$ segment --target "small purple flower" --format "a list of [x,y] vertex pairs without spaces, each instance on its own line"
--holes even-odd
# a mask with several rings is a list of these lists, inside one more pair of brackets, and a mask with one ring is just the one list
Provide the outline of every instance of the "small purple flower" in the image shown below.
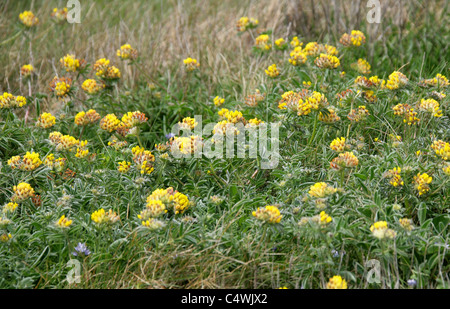
[[86,244],[82,243],[79,242],[77,246],[73,249],[75,249],[75,251],[71,253],[75,256],[80,256],[78,255],[83,254],[84,256],[88,256],[91,252],[90,251],[87,247]]
[[412,287],[416,286],[417,285],[417,281],[414,279],[409,279],[408,281],[407,279],[407,284]]
[[166,134],[165,137],[168,139],[170,139],[174,137],[176,135],[173,133],[168,133],[170,134]]

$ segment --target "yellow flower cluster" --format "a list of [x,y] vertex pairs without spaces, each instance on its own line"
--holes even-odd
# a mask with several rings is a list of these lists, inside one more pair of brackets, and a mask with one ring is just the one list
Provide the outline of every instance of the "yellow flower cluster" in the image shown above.
[[436,118],[442,117],[442,110],[440,109],[440,105],[436,100],[432,99],[421,99],[420,104],[419,102],[418,110],[420,111],[432,113],[434,117],[438,117]]
[[364,33],[358,30],[352,30],[350,34],[348,33],[343,34],[341,38],[340,39],[340,43],[346,47],[353,46],[357,47],[360,46],[365,43],[366,39]]
[[319,121],[329,124],[334,123],[341,120],[341,119],[336,112],[334,108],[326,108],[327,112],[324,112],[320,111],[319,114],[319,118],[318,116]]
[[70,227],[71,224],[72,226],[73,220],[66,219],[65,215],[62,215],[55,224],[57,225],[55,226],[62,228],[66,228]]
[[386,221],[377,221],[370,227],[370,231],[371,231],[373,236],[379,239],[389,238],[391,239],[395,237],[397,233],[393,230],[388,228],[388,225]]
[[240,122],[244,122],[245,119],[244,118],[242,112],[236,110],[232,111],[229,110],[225,108],[222,108],[219,112],[218,110],[218,114],[221,119],[226,119],[228,122],[236,124],[236,123]]
[[27,183],[22,182],[22,183],[17,184],[19,185],[13,187],[14,194],[12,198],[11,197],[12,202],[21,202],[33,196],[34,196],[35,192],[33,188]]
[[144,174],[148,175],[152,173],[154,171],[153,162],[155,161],[155,157],[151,152],[141,147],[137,146],[132,148],[133,158],[134,163],[140,168],[140,173],[144,175]]
[[404,181],[402,179],[400,174],[401,172],[401,168],[399,167],[395,167],[387,172],[387,177],[390,177],[389,183],[393,186],[395,187],[402,186],[404,185]]
[[80,65],[80,60],[75,57],[75,55],[69,54],[67,54],[67,55],[60,59],[60,62],[67,72],[75,72],[80,68],[81,64]]
[[422,86],[435,87],[442,87],[444,88],[449,86],[450,84],[446,76],[443,75],[439,73],[436,76],[436,77],[430,79],[426,79],[418,83]]
[[215,106],[220,106],[224,104],[225,100],[224,98],[217,96],[216,96],[213,101]]
[[131,162],[123,161],[118,163],[118,171],[121,173],[127,173],[128,171],[131,167]]
[[51,14],[51,17],[55,19],[58,22],[62,22],[67,20],[68,10],[68,9],[69,8],[65,7],[61,9],[55,8],[54,8]]
[[18,168],[24,171],[32,171],[39,167],[42,163],[42,162],[39,157],[39,153],[31,152],[33,153],[27,152],[22,158],[19,156],[14,156],[8,160],[8,165],[13,169]]
[[138,54],[137,50],[133,48],[132,48],[130,44],[124,44],[126,45],[122,45],[118,51],[117,49],[117,56],[119,57],[123,60],[134,60],[137,58]]
[[152,218],[156,218],[161,216],[166,213],[167,213],[166,205],[160,200],[148,199],[145,208],[138,216],[139,219],[144,221],[149,219]]
[[39,117],[36,123],[36,126],[46,129],[52,127],[54,124],[55,126],[56,118],[50,113],[42,113]]
[[60,77],[62,78],[55,77],[54,78],[50,84],[50,88],[51,90],[55,95],[56,96],[61,99],[67,96],[69,93],[71,89],[72,81],[70,78]]
[[[160,212],[164,212],[168,209],[172,210],[174,214],[181,214],[185,212],[192,204],[187,196],[175,190],[171,187],[165,189],[158,189],[154,191],[147,197],[146,202],[146,208],[153,209],[155,213]],[[160,201],[164,206],[164,210],[159,203],[153,201]]]
[[403,73],[396,71],[394,71],[394,72],[390,74],[387,82],[386,83],[386,88],[390,90],[395,90],[401,88],[407,84],[408,83],[408,79]]
[[214,127],[212,131],[213,134],[216,135],[224,136],[227,134],[233,134],[237,135],[241,132],[234,126],[234,123],[232,123],[227,120],[221,120],[223,121],[219,121]]
[[363,120],[370,114],[366,107],[364,106],[358,106],[358,108],[354,109],[351,110],[351,111],[347,116],[348,119],[353,122],[358,122]]
[[35,26],[39,23],[39,19],[30,11],[25,11],[19,14],[19,16],[20,21],[26,26],[29,27],[31,27]]
[[184,155],[192,154],[197,153],[197,151],[203,149],[201,148],[202,142],[202,138],[199,136],[191,135],[193,136],[185,137],[174,137],[172,141],[171,139],[170,145],[170,149],[172,153],[180,153]]
[[399,222],[402,227],[403,228],[407,231],[412,231],[414,228],[413,221],[410,219],[406,218],[402,218],[398,220],[400,221]]
[[246,128],[254,127],[258,127],[259,125],[264,123],[265,122],[257,118],[252,118],[254,119],[250,119],[246,125]]
[[16,209],[18,206],[18,204],[14,202],[8,202],[3,208],[2,212],[5,213],[13,213]]
[[109,60],[105,58],[101,58],[96,61],[93,67],[93,69],[96,73],[96,77],[97,76],[105,80],[116,80],[120,78],[121,76],[120,70],[116,67],[111,65]]
[[92,79],[87,79],[83,82],[82,87],[82,89],[87,93],[92,95],[97,93],[101,90],[105,88],[105,84],[97,82],[96,80]]
[[189,72],[193,71],[199,68],[200,66],[200,64],[196,59],[189,57],[185,59],[184,58],[183,62],[186,70]]
[[253,107],[257,106],[258,102],[259,102],[265,99],[265,94],[262,94],[257,88],[254,94],[249,94],[245,99],[245,104],[248,106]]
[[337,138],[332,141],[330,145],[330,148],[336,152],[340,153],[344,151],[347,147],[346,141],[345,137],[340,137],[342,138]]
[[100,124],[100,128],[111,133],[117,129],[120,123],[120,121],[115,114],[109,114],[107,115],[101,119]]
[[80,141],[78,144],[77,151],[75,155],[78,158],[84,158],[88,156],[89,152],[89,150],[87,148],[87,140],[83,141]]
[[298,66],[305,63],[307,60],[307,55],[303,50],[301,46],[297,46],[291,51],[289,61],[293,66]]
[[7,242],[11,239],[12,239],[12,235],[9,233],[7,234],[5,233],[1,235],[0,238],[0,242],[6,243]]
[[443,169],[444,173],[448,176],[450,176],[450,164],[447,164],[447,165],[443,167]]
[[418,191],[419,195],[422,195],[428,192],[430,189],[429,185],[432,181],[432,177],[430,177],[427,173],[423,173],[423,174],[418,173],[414,178],[415,189]]
[[409,125],[413,125],[417,124],[421,121],[420,120],[417,116],[417,111],[416,113],[413,107],[412,107],[408,104],[397,104],[397,105],[393,107],[394,113],[396,115],[403,117],[403,121]]
[[296,36],[294,36],[291,41],[290,44],[293,48],[300,47],[303,45],[303,42],[300,42],[299,38]]
[[337,189],[330,186],[327,183],[323,182],[318,182],[311,186],[309,191],[308,194],[313,197],[318,198],[324,198],[337,192]]
[[165,223],[159,220],[152,218],[147,219],[149,220],[143,221],[142,220],[142,225],[150,230],[156,230],[161,228],[165,226]]
[[100,116],[95,110],[91,109],[86,112],[82,111],[78,113],[77,114],[74,119],[75,124],[79,126],[83,126],[94,123],[100,119]]
[[195,118],[188,117],[184,117],[181,122],[178,122],[179,127],[182,129],[188,129],[193,130],[198,124],[198,122],[196,122]]
[[19,108],[24,106],[27,102],[25,97],[21,96],[15,96],[9,93],[5,92],[4,91],[3,95],[0,95],[0,108],[4,109],[11,108]]
[[280,38],[276,40],[275,41],[275,48],[279,50],[283,50],[285,49],[287,45],[285,40],[283,39],[285,38]]
[[271,224],[275,224],[280,222],[282,218],[282,216],[277,206],[268,205],[263,208],[257,208],[257,210],[252,212],[252,215],[257,219]]
[[351,168],[355,167],[359,164],[359,160],[358,159],[353,153],[354,152],[343,152],[345,153],[340,153],[338,157],[335,158],[331,161],[330,166],[331,168],[336,170],[340,170],[343,168]]
[[54,169],[58,171],[61,171],[65,164],[66,159],[65,158],[61,158],[55,159],[55,158],[54,154],[48,154],[44,161],[44,165],[52,169]]
[[362,74],[370,74],[371,72],[371,67],[367,60],[359,58],[356,63],[355,63],[350,66],[357,71]]
[[335,56],[327,54],[321,53],[319,57],[316,58],[314,62],[317,67],[324,69],[336,69],[339,65],[340,67],[340,59]]
[[34,71],[34,67],[30,64],[25,64],[27,65],[23,65],[20,70],[20,75],[24,78],[30,77],[31,75]]
[[280,72],[277,67],[276,64],[271,64],[265,71],[265,72],[269,77],[274,78],[280,75]]
[[114,223],[118,221],[119,220],[119,216],[113,211],[112,210],[106,211],[102,208],[98,210],[91,214],[91,220],[95,222],[98,225],[109,225]]
[[262,34],[255,38],[255,47],[262,50],[267,50],[271,49],[272,46],[270,42],[270,38],[269,35],[265,34]]
[[347,289],[347,283],[345,279],[344,279],[340,276],[332,276],[334,277],[330,278],[327,284],[327,289]]
[[249,29],[255,28],[258,24],[259,22],[257,19],[251,18],[244,16],[239,19],[236,26],[238,32],[243,32]]
[[431,146],[431,147],[439,157],[446,161],[450,160],[450,143],[442,141],[443,140],[437,140],[436,142],[435,140]]

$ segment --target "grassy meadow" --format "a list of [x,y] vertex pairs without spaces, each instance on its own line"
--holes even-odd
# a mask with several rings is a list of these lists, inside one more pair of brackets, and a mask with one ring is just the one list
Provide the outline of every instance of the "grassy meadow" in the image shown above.
[[[381,23],[369,23],[367,1],[225,0],[81,1],[80,23],[67,22],[66,1],[2,0],[0,8],[0,289],[80,288],[111,289],[127,288],[144,289],[337,289],[427,289],[450,288],[450,172],[449,29],[449,1],[381,1]],[[244,145],[237,145],[235,153],[252,149],[250,137],[252,130],[261,130],[268,126],[268,146],[260,141],[256,157],[226,156],[220,138],[244,138]],[[208,143],[224,155],[211,157],[201,151]],[[172,133],[176,124],[192,132],[187,137]],[[272,157],[268,167],[265,155],[272,150]]]

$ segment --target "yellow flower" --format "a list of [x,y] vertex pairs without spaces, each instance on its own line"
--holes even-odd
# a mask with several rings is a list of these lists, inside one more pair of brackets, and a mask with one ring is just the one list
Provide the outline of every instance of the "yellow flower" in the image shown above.
[[187,118],[183,118],[181,122],[178,122],[178,125],[183,129],[188,129],[193,130],[198,124],[195,119],[190,117],[185,117]]
[[393,107],[394,115],[397,115],[403,117],[403,121],[409,125],[414,125],[419,123],[420,119],[416,117],[418,113],[414,111],[414,107],[413,109],[409,104],[398,104]]
[[31,75],[34,71],[34,67],[30,64],[26,64],[21,67],[20,74],[23,78],[27,78],[27,77],[31,76]]
[[66,215],[62,215],[58,221],[56,222],[56,226],[60,227],[61,228],[66,228],[70,227],[70,224],[71,226],[73,222],[72,220],[68,220],[65,216]]
[[404,86],[408,83],[408,79],[405,75],[400,72],[396,71],[393,72],[393,73],[389,75],[388,81],[386,83],[386,88],[388,88],[390,90],[395,90],[400,88]]
[[370,74],[371,70],[370,71],[371,67],[370,64],[364,59],[360,59],[362,58],[358,59],[356,63],[355,63],[350,66],[359,72],[359,73],[364,74]]
[[96,73],[96,77],[97,76],[105,80],[115,80],[120,78],[121,76],[120,70],[114,66],[110,66],[110,62],[109,60],[105,58],[101,58],[94,63],[93,69]]
[[340,40],[340,43],[346,47],[351,46],[356,46],[356,47],[360,46],[365,43],[366,39],[364,33],[358,30],[352,30],[350,34],[347,33],[343,34]]
[[450,176],[450,164],[449,164],[444,167],[443,168],[444,173],[448,176]]
[[19,16],[20,21],[25,25],[25,26],[30,27],[36,26],[39,22],[39,19],[30,11],[23,11]]
[[62,78],[55,77],[54,78],[50,84],[50,88],[53,93],[60,99],[66,97],[69,93],[71,89],[72,80],[70,78],[60,77]]
[[412,231],[414,228],[413,221],[411,219],[405,218],[401,218],[403,219],[399,219],[399,222],[402,227],[406,230],[408,231]]
[[401,168],[399,167],[395,167],[387,172],[387,177],[390,177],[390,179],[389,183],[393,186],[395,187],[404,185],[404,181],[402,179],[400,174],[401,172]]
[[238,21],[236,26],[238,32],[243,32],[249,29],[255,28],[258,24],[259,22],[257,19],[251,18],[244,16],[246,17],[241,17]]
[[55,19],[58,22],[62,22],[67,20],[68,9],[69,8],[65,7],[61,9],[55,8],[54,8],[51,14],[51,17]]
[[377,221],[370,227],[370,231],[371,231],[373,236],[379,239],[389,238],[393,238],[397,235],[396,234],[394,230],[388,228],[388,225],[386,221]]
[[430,79],[426,79],[418,83],[422,86],[437,87],[442,87],[444,88],[450,85],[449,81],[448,81],[447,77],[439,73],[436,76],[436,77]]
[[430,189],[429,185],[432,181],[432,177],[425,173],[422,174],[418,173],[414,178],[415,189],[418,191],[419,195],[422,195],[428,192]]
[[332,55],[325,54],[321,53],[320,56],[315,59],[314,63],[315,63],[317,67],[321,68],[330,69],[334,69],[340,66],[340,59]]
[[340,153],[338,157],[335,158],[331,161],[330,166],[333,169],[340,170],[343,168],[351,168],[355,167],[359,164],[359,160],[358,159],[353,153],[354,152],[347,152],[343,153]]
[[319,112],[319,118],[318,116],[319,121],[330,124],[341,120],[341,119],[337,114],[334,108],[327,108],[325,109],[329,112],[327,113],[325,113]]
[[155,230],[161,228],[165,226],[165,223],[159,220],[152,218],[147,219],[149,220],[143,221],[142,222],[142,226],[143,226],[151,230]]
[[337,189],[330,186],[324,182],[318,182],[311,186],[309,191],[308,194],[313,197],[318,198],[323,198],[335,193],[336,191],[337,193]]
[[119,216],[114,212],[112,210],[106,211],[102,208],[98,210],[91,214],[91,220],[95,222],[95,223],[99,225],[108,224],[112,224],[118,221],[119,220]]
[[15,96],[9,93],[5,92],[4,91],[3,95],[0,95],[0,108],[4,109],[11,108],[17,108],[22,107],[27,104],[26,99],[26,98],[22,96]]
[[224,104],[225,100],[225,99],[218,96],[216,96],[213,101],[215,106],[220,106]]
[[440,106],[438,102],[436,100],[432,99],[421,99],[420,103],[418,107],[418,110],[421,111],[432,113],[434,117],[442,117],[442,110],[440,110]]
[[269,50],[272,46],[270,42],[270,40],[269,35],[265,34],[262,34],[255,38],[255,47],[259,49],[265,50]]
[[348,119],[353,122],[359,122],[365,119],[370,114],[366,107],[364,106],[359,106],[355,109],[352,109],[348,115],[347,116]]
[[82,111],[78,113],[77,114],[74,119],[75,124],[79,126],[82,126],[94,123],[100,119],[100,116],[95,110],[91,109],[87,112]]
[[344,151],[346,148],[346,141],[345,137],[340,137],[342,138],[337,138],[332,141],[330,145],[330,148],[335,151],[339,153]]
[[123,161],[121,162],[119,162],[118,169],[119,172],[124,173],[128,172],[128,171],[131,167],[131,162]]
[[89,94],[95,94],[97,93],[104,88],[105,88],[105,85],[102,83],[98,83],[96,80],[92,79],[87,79],[83,82],[82,87],[82,89]]
[[327,284],[327,289],[347,289],[347,283],[345,279],[344,279],[340,276],[332,276],[334,277],[330,278],[328,283]]
[[18,185],[13,187],[14,194],[12,198],[11,197],[12,202],[20,202],[25,200],[33,196],[35,193],[34,189],[27,183],[19,183]]
[[67,72],[76,72],[80,67],[80,60],[75,57],[75,55],[67,54],[67,55],[60,59],[60,61],[61,65],[65,68]]
[[52,127],[54,124],[55,126],[56,117],[55,117],[50,113],[42,113],[39,117],[37,121],[36,126],[46,129]]
[[7,242],[12,238],[12,236],[9,232],[8,234],[5,233],[1,235],[0,238],[0,242],[6,243]]
[[106,130],[104,131],[112,132],[116,130],[120,123],[120,120],[113,114],[109,114],[107,115],[101,119],[100,124],[101,129]]
[[305,63],[307,60],[307,55],[303,50],[301,46],[299,46],[294,49],[294,50],[290,52],[290,56],[289,61],[293,66],[298,66]]
[[291,46],[295,48],[298,47],[300,47],[304,44],[301,42],[300,41],[296,35],[295,37],[293,37],[290,43]]
[[258,208],[257,210],[252,212],[252,215],[257,218],[256,219],[272,224],[279,223],[281,220],[282,216],[277,206],[268,205],[263,208]]
[[186,70],[189,72],[193,71],[199,68],[200,66],[200,64],[196,59],[189,57],[185,59],[184,58],[183,62]]
[[138,216],[139,219],[144,221],[149,219],[150,218],[155,218],[167,213],[167,210],[165,204],[160,200],[148,200],[146,204],[146,207]]
[[3,209],[3,213],[13,213],[16,209],[18,206],[18,204],[14,202],[10,202],[6,204]]
[[35,169],[41,165],[43,163],[42,162],[39,157],[39,153],[31,152],[33,153],[28,152],[23,156],[21,169],[27,171],[31,171]]
[[118,51],[117,49],[117,56],[121,58],[123,60],[134,60],[137,58],[138,54],[137,50],[133,48],[132,48],[130,44],[124,44],[126,45],[122,45]]
[[280,75],[280,72],[277,67],[276,64],[272,64],[272,65],[268,67],[265,71],[266,74],[270,77],[274,78]]
[[444,160],[446,161],[450,160],[450,143],[442,141],[443,140],[437,140],[436,142],[435,140],[431,146],[432,150],[434,150],[436,154]]

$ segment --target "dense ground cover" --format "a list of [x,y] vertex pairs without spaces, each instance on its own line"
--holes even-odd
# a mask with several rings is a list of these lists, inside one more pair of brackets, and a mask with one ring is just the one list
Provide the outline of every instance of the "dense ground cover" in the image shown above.
[[[3,18],[9,27],[0,43],[2,50],[8,48],[1,61],[5,69],[0,100],[0,204],[2,208],[0,227],[0,288],[70,288],[335,288],[449,288],[450,128],[448,90],[448,39],[446,7],[432,6],[420,25],[391,23],[382,40],[368,34],[372,28],[365,24],[336,33],[328,27],[308,38],[299,24],[295,32],[286,30],[296,17],[289,11],[269,1],[251,10],[232,1],[228,5],[241,15],[224,18],[227,7],[179,2],[167,6],[153,1],[144,11],[139,4],[117,6],[117,15],[107,16],[106,9],[92,4],[80,25],[68,25],[63,14],[44,4],[25,13],[34,3],[5,2]],[[211,140],[213,129],[215,144],[227,127],[236,138],[267,124],[269,145],[265,152],[258,148],[256,157],[191,155]],[[175,123],[192,130],[191,136],[185,137],[170,134]],[[70,270],[74,263],[80,266],[80,280],[70,283]],[[138,20],[154,17],[153,23],[123,24],[133,16]],[[202,5],[207,18],[199,18],[197,8]],[[279,146],[268,163],[264,155]],[[92,31],[87,38],[80,32],[78,27]],[[200,39],[192,29],[206,31]],[[169,24],[168,16],[178,17]]]

